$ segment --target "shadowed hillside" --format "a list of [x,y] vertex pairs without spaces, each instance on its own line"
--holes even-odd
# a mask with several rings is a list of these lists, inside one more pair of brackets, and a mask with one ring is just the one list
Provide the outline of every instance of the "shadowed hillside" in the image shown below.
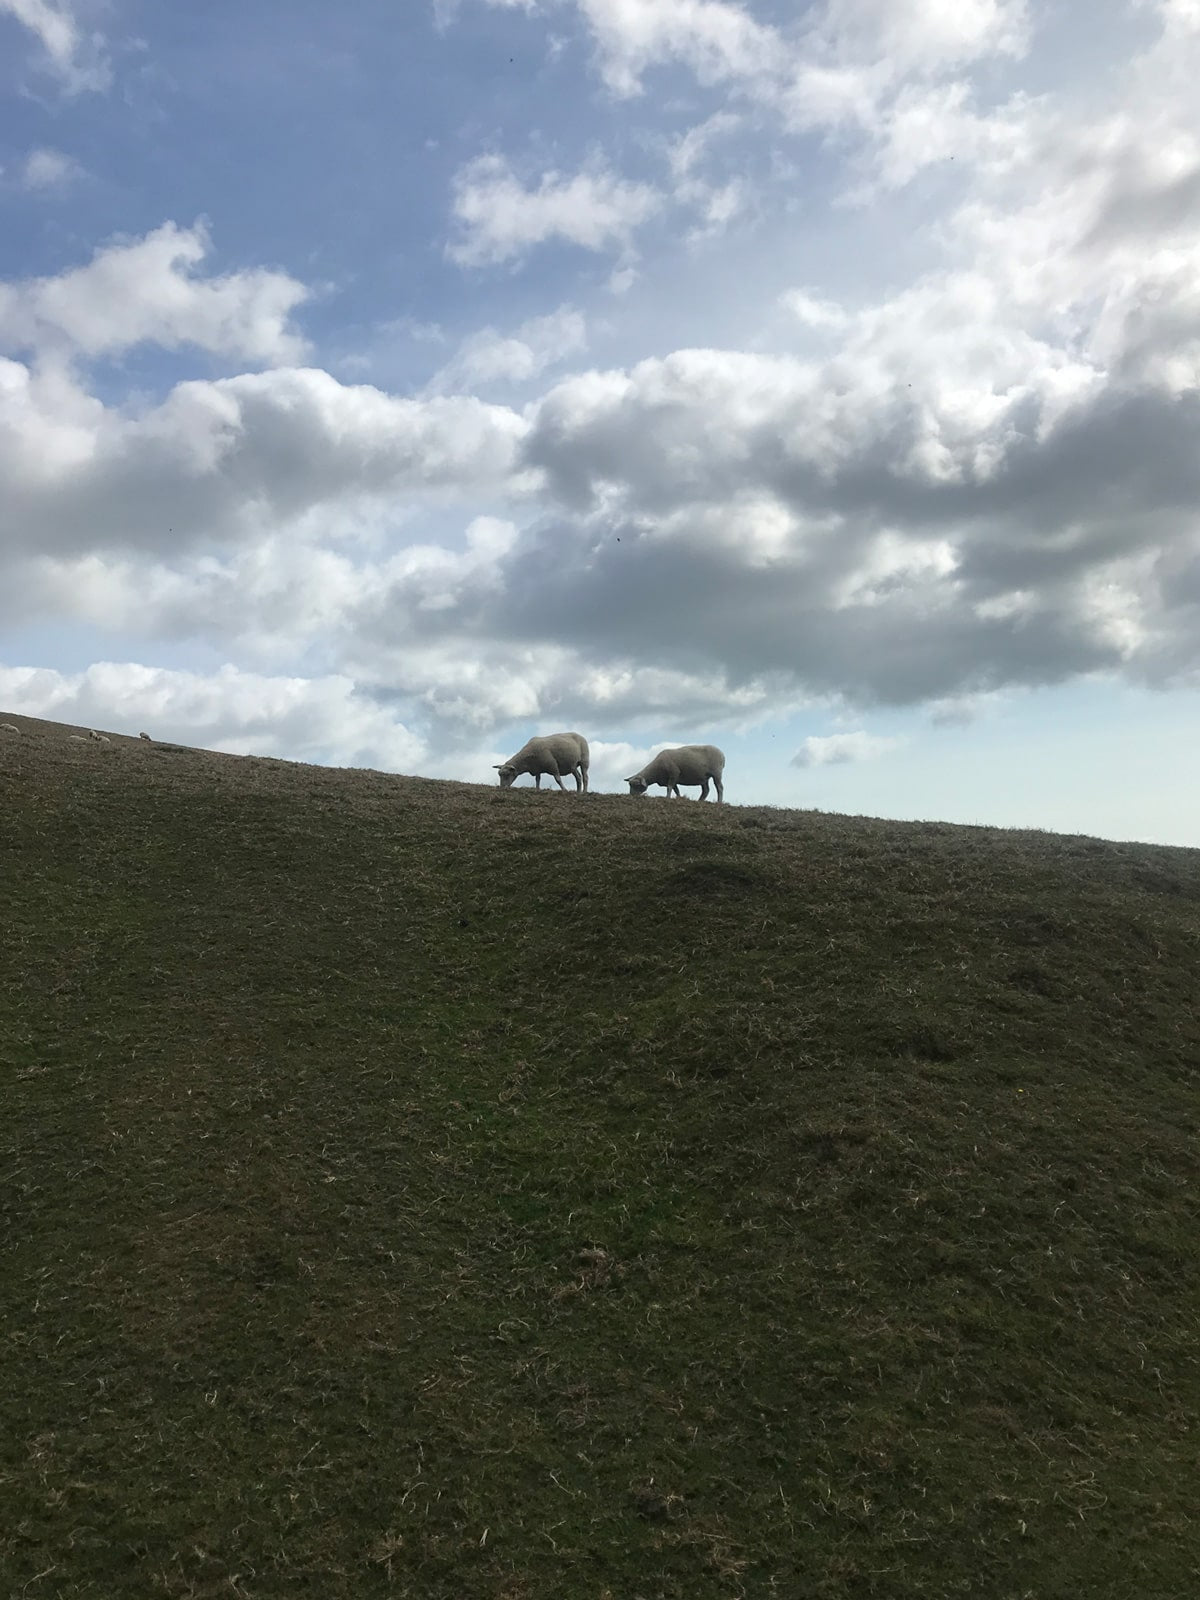
[[75,743],[57,726],[9,716],[20,732],[0,734],[2,1196],[5,1256],[0,1286],[0,1592],[37,1599],[428,1596],[441,1600],[705,1600],[709,1597],[1184,1597],[1200,1585],[1197,1208],[1199,852],[975,828],[444,783],[232,757],[126,741]]

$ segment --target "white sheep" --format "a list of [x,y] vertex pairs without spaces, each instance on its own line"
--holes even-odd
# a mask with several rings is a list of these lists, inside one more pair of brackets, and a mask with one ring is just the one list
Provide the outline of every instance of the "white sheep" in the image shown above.
[[520,774],[532,774],[539,790],[542,774],[553,777],[561,790],[566,788],[562,780],[565,775],[573,775],[577,791],[588,789],[589,749],[587,740],[575,731],[531,738],[516,755],[503,764],[496,764],[502,789],[509,787]]
[[140,732],[138,736],[140,741],[153,742],[151,736],[145,732]]
[[627,778],[631,795],[644,795],[650,785],[665,785],[668,797],[680,797],[680,785],[701,786],[700,800],[708,798],[710,778],[715,784],[717,802],[723,801],[723,784],[722,779],[725,757],[719,748],[709,745],[690,745],[661,751],[637,774]]
[[8,723],[0,723],[0,731],[18,734],[19,730],[15,725]]
[[88,738],[93,741],[100,742],[111,742],[108,737],[91,728],[88,733]]

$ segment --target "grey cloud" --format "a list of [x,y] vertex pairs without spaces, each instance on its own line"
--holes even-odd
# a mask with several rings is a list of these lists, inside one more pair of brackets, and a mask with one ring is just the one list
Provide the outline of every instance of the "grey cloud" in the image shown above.
[[[39,531],[93,550],[138,545],[178,561],[189,539],[242,532],[249,566],[187,570],[146,589],[145,609],[177,629],[311,644],[382,698],[418,704],[447,737],[556,709],[616,728],[658,709],[673,720],[738,719],[770,704],[821,696],[897,706],[1114,669],[1159,678],[1186,673],[1198,657],[1191,598],[1200,581],[1180,542],[1200,500],[1196,451],[1200,398],[1142,389],[1082,401],[1042,438],[1037,398],[1010,407],[992,471],[941,482],[911,464],[922,407],[905,395],[886,396],[849,434],[799,426],[807,401],[789,368],[733,361],[748,385],[665,384],[662,368],[590,376],[523,421],[510,411],[470,401],[397,402],[373,390],[346,390],[324,375],[281,372],[182,388],[108,467],[84,469],[42,501]],[[426,487],[510,483],[512,473],[537,466],[562,508],[517,533],[461,551],[406,552],[372,570],[318,551],[301,563],[283,536],[290,523],[352,494],[410,495]],[[1140,644],[1092,593],[1116,562],[1145,562],[1121,604],[1150,623]]]
[[475,623],[516,639],[539,627],[588,653],[636,660],[693,673],[717,662],[735,686],[767,673],[814,694],[841,694],[867,702],[901,704],[1008,683],[1041,684],[1120,663],[1115,647],[1095,638],[1075,611],[1052,606],[1007,618],[977,617],[952,584],[900,589],[885,603],[831,609],[827,571],[801,560],[756,568],[739,561],[736,552],[694,549],[683,543],[645,539],[625,525],[619,546],[613,531],[597,547],[584,538],[571,541],[565,525],[558,524],[509,568],[505,591]]
[[1126,180],[1114,182],[1093,224],[1079,243],[1083,252],[1123,241],[1145,238],[1148,233],[1160,237],[1179,230],[1194,231],[1200,206],[1200,164],[1168,183],[1147,185],[1139,180],[1140,174],[1130,175]]
[[[924,425],[922,394],[901,390],[877,400],[873,414],[855,419],[858,437],[822,439],[802,419],[819,401],[812,388],[793,396],[781,385],[777,402],[748,425],[738,425],[741,396],[734,387],[722,393],[666,383],[657,371],[646,380],[644,395],[632,384],[610,404],[597,406],[577,424],[564,421],[562,392],[539,411],[525,446],[526,459],[544,471],[553,494],[577,514],[613,496],[621,507],[652,518],[668,512],[730,504],[750,492],[772,497],[809,522],[833,515],[844,520],[838,562],[855,560],[854,546],[878,527],[898,528],[913,535],[952,534],[961,550],[964,576],[982,591],[1059,576],[1170,536],[1172,522],[1200,502],[1200,394],[1175,395],[1147,388],[1103,392],[1064,415],[1044,436],[1043,405],[1035,394],[1014,402],[993,430],[1000,454],[986,475],[964,461],[961,477],[947,481],[915,470],[911,462]],[[1061,539],[1067,529],[1078,533],[1074,542]]]
[[656,381],[643,394],[633,385],[614,402],[574,426],[563,417],[554,392],[537,416],[524,448],[527,461],[545,472],[553,493],[568,507],[584,511],[612,488],[649,514],[692,504],[720,504],[750,490],[768,493],[807,516],[865,516],[916,529],[952,527],[1007,516],[1043,531],[1054,531],[1078,519],[1183,509],[1200,499],[1200,456],[1195,449],[1200,397],[1145,390],[1106,392],[1061,419],[1043,439],[1043,406],[1035,394],[1014,401],[994,431],[1004,453],[987,475],[972,470],[967,455],[981,440],[966,440],[960,479],[941,480],[913,469],[912,454],[924,431],[923,394],[898,387],[832,437],[820,438],[810,418],[821,402],[818,386],[806,374],[791,395],[782,384],[775,405],[748,425],[739,425],[737,388],[709,392]]
[[[468,625],[491,637],[552,639],[597,660],[633,660],[692,674],[717,666],[734,686],[768,675],[804,691],[896,705],[1014,685],[1049,684],[1098,669],[1138,671],[1138,651],[1097,606],[1089,585],[1109,582],[1115,564],[1168,552],[1194,520],[1200,497],[1200,397],[1145,389],[1106,392],[1077,405],[1045,433],[1038,397],[1023,399],[1002,421],[1003,450],[989,472],[943,482],[912,469],[921,402],[899,395],[859,423],[859,439],[838,457],[797,425],[804,402],[781,385],[774,408],[754,394],[762,413],[739,427],[739,395],[668,383],[655,365],[625,383],[586,379],[576,415],[564,385],[534,420],[525,458],[542,469],[565,511],[532,529],[505,564],[503,589],[478,595]],[[711,538],[724,507],[731,520],[747,494],[783,506],[794,521],[775,555]],[[900,566],[868,579],[879,539],[887,535],[903,550],[936,538],[954,553],[952,571]],[[1134,614],[1146,607],[1170,626],[1163,598],[1150,583],[1127,598]],[[1190,565],[1172,577],[1177,589],[1194,580]],[[853,588],[865,571],[866,599],[856,603]]]
[[[0,464],[8,488],[0,514],[0,546],[50,553],[136,549],[178,554],[197,541],[215,543],[268,534],[325,506],[337,511],[372,498],[502,487],[512,471],[524,425],[514,412],[467,397],[398,400],[372,388],[342,386],[322,371],[279,368],[273,372],[179,385],[155,411],[129,421],[102,414],[93,401],[81,406],[81,424],[75,428],[42,418],[33,408],[0,424]],[[55,471],[54,458],[71,456]]]
[[[558,709],[594,719],[600,729],[658,714],[687,722],[753,716],[755,710],[811,696],[895,705],[1050,683],[1102,669],[1162,677],[1184,673],[1198,657],[1189,598],[1200,585],[1194,549],[1185,558],[1180,541],[1196,477],[1197,400],[1156,393],[1101,396],[1038,442],[1036,408],[1021,411],[1025,425],[989,478],[940,484],[900,474],[886,452],[909,450],[907,422],[889,435],[886,417],[869,448],[846,456],[833,470],[780,470],[790,457],[767,417],[738,433],[738,405],[707,415],[690,449],[685,409],[623,406],[618,427],[601,415],[598,447],[587,426],[550,440],[535,418],[528,455],[587,490],[507,542],[407,555],[380,570],[300,568],[282,547],[252,577],[207,575],[162,595],[159,608],[186,632],[189,611],[209,626],[318,639],[325,655],[384,700],[418,704],[449,741],[516,717]],[[269,407],[247,460],[224,465],[244,497],[252,471],[274,484],[271,517],[311,504],[316,485],[336,476],[339,451],[315,430],[286,426]],[[1091,586],[1115,561],[1149,563],[1129,604],[1150,609],[1149,639],[1135,650],[1097,606]],[[416,464],[391,438],[365,480],[385,486],[402,470],[429,474],[438,457],[427,441]],[[779,513],[776,547],[729,534]],[[785,395],[782,410],[792,426],[795,405]],[[501,421],[501,440],[513,440],[512,421]]]
[[445,608],[426,610],[414,585],[397,585],[372,602],[370,618],[359,614],[355,635],[404,641],[409,648],[457,637],[471,653],[499,649],[510,661],[529,643],[557,648],[567,657],[556,676],[579,698],[589,671],[605,666],[637,665],[622,694],[591,697],[593,711],[618,721],[646,705],[646,673],[674,674],[673,694],[698,685],[695,704],[736,715],[738,691],[769,685],[774,697],[845,696],[867,703],[905,704],[1009,684],[1045,684],[1121,663],[1118,649],[1093,628],[1068,587],[1011,616],[980,617],[955,580],[896,582],[871,604],[833,606],[830,595],[862,549],[858,541],[832,538],[812,556],[753,566],[736,551],[647,536],[628,523],[564,518],[544,523],[530,531],[494,573],[472,572]]

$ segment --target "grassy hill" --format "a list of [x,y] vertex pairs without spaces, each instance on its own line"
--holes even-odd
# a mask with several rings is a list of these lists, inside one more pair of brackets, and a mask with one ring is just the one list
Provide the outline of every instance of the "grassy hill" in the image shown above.
[[49,1597],[435,1597],[439,1600],[622,1600],[1189,1597],[1200,1591],[1200,1272],[1197,1268],[1200,852],[975,828],[423,781],[138,744],[70,742],[66,728],[14,717],[0,740],[0,1150],[4,1255],[0,1283],[0,1594]]

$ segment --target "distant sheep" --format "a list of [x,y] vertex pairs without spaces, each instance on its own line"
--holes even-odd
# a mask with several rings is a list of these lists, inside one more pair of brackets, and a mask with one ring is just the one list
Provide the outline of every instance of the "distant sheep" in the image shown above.
[[138,736],[140,741],[153,742],[151,736],[145,732],[140,732]]
[[710,779],[715,783],[717,802],[723,801],[723,772],[725,757],[719,748],[709,745],[691,745],[661,751],[637,774],[626,779],[632,795],[643,795],[652,784],[666,787],[668,797],[680,797],[680,785],[701,787],[700,801],[708,797]]
[[566,732],[531,738],[519,752],[503,764],[496,764],[502,788],[509,788],[517,777],[526,773],[534,776],[536,786],[539,790],[543,773],[554,778],[560,789],[566,789],[562,778],[568,774],[575,778],[577,792],[588,788],[589,748],[587,740],[578,733]]
[[109,738],[95,730],[89,730],[88,737],[90,740],[98,742],[111,742]]
[[0,726],[0,731],[18,734],[19,730],[16,726],[8,723],[2,723]]

